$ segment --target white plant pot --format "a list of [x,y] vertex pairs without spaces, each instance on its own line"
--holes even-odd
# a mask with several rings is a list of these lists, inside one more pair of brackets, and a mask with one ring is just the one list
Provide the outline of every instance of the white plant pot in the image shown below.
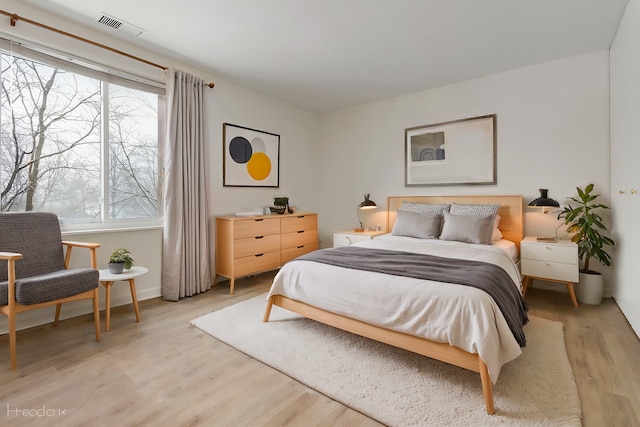
[[596,305],[600,304],[603,296],[604,280],[602,274],[589,274],[580,272],[579,283],[576,288],[576,294],[578,302],[592,305]]

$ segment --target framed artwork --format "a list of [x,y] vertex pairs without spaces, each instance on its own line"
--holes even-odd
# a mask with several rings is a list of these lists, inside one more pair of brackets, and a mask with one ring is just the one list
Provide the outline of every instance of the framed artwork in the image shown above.
[[497,184],[496,151],[497,144],[496,115],[488,115],[414,127],[405,129],[405,186],[463,185],[472,184]]
[[223,186],[256,187],[279,187],[279,150],[280,136],[275,134],[232,124],[223,123]]

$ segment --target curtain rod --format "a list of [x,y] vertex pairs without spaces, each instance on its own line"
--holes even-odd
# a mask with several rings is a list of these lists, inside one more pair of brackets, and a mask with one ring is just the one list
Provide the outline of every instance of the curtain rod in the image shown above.
[[[76,35],[26,18],[0,9],[0,14],[10,17],[10,25],[14,27],[16,26],[17,21],[21,20],[25,22],[68,37],[87,43],[92,45],[118,54],[129,58],[161,69],[166,71],[168,67],[158,64],[152,62],[105,45],[99,43]],[[204,84],[210,88],[212,88],[216,85],[212,82]]]

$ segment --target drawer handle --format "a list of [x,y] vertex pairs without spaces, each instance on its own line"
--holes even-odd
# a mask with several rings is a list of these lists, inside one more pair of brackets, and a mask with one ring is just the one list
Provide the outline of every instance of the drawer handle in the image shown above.
[[265,237],[263,236],[256,236],[253,238],[257,239],[261,239]]
[[353,243],[348,235],[347,237],[346,235],[346,240],[350,243],[348,244],[352,244]]
[[545,262],[546,265],[549,266],[552,264],[549,262]]
[[259,219],[254,219],[254,221],[259,222],[265,220],[261,218]]
[[265,255],[262,253],[260,254],[256,254],[255,257],[259,257]]
[[306,217],[303,215],[299,216],[296,217],[300,219]]
[[298,234],[304,233],[306,231],[302,230],[301,231],[297,231]]
[[296,247],[299,249],[304,248],[304,245],[300,246]]

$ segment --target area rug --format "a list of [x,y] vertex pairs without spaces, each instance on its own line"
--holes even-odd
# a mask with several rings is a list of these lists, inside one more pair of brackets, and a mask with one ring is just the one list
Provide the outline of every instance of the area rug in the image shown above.
[[530,322],[525,328],[528,343],[521,356],[504,366],[493,390],[496,414],[492,416],[486,414],[479,374],[308,320],[274,305],[268,323],[261,322],[266,302],[265,294],[195,319],[191,323],[208,334],[319,392],[384,424],[391,426],[581,426],[581,409],[576,385],[566,352],[562,324],[530,316]]

